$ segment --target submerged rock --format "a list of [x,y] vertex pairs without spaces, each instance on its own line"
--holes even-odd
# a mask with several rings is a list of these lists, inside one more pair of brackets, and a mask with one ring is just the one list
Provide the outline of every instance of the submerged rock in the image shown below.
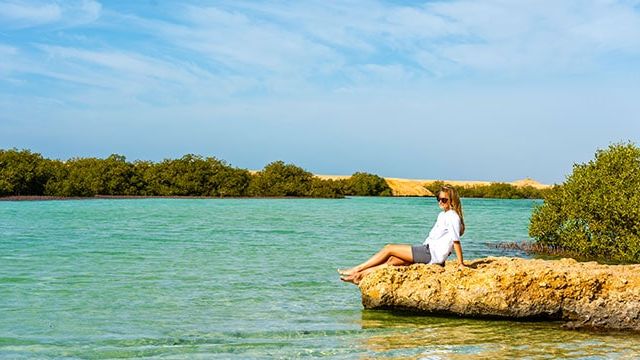
[[451,314],[472,317],[498,317],[520,319],[540,319],[565,320],[567,326],[640,331],[640,265],[604,265],[593,262],[581,263],[571,259],[547,260],[491,257],[468,262],[469,267],[459,271],[454,262],[449,262],[447,266],[416,264],[410,266],[388,267],[369,274],[359,283],[363,306],[368,309],[402,309],[431,314]]

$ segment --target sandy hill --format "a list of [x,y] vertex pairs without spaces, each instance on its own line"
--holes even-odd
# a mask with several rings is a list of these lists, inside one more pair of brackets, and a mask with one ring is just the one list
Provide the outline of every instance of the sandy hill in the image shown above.
[[[424,187],[434,182],[440,180],[430,179],[415,179],[393,178],[385,178],[385,180],[392,190],[394,196],[435,196]],[[550,187],[550,185],[543,184],[535,180],[528,178],[507,183],[517,187],[531,186],[537,189],[542,189]],[[449,180],[441,180],[447,183],[456,186],[462,186],[464,187],[478,185],[489,185],[494,182],[486,181],[471,181]],[[337,175],[314,175],[322,179],[331,179],[333,180],[349,178],[351,176]]]

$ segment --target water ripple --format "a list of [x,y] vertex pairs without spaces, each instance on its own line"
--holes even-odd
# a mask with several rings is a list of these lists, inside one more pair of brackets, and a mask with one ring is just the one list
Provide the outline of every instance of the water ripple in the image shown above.
[[[365,358],[551,358],[633,358],[640,354],[638,336],[630,334],[608,334],[568,331],[553,323],[528,323],[437,318],[396,313],[362,311],[358,289],[340,282],[334,269],[360,263],[387,242],[421,243],[439,212],[432,199],[402,198],[354,198],[338,200],[296,199],[245,199],[199,200],[162,199],[43,202],[0,202],[0,358],[294,358],[298,357]],[[462,239],[466,258],[518,254],[488,247],[486,243],[528,239],[527,228],[533,200],[464,200],[468,233]]]

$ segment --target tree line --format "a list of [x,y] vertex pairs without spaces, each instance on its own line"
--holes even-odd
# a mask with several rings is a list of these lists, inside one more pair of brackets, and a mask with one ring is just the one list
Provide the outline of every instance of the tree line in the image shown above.
[[457,191],[460,197],[477,198],[515,199],[543,199],[551,190],[551,188],[539,189],[529,186],[518,187],[507,183],[492,183],[488,185],[454,186],[447,184],[443,181],[436,181],[424,187],[434,193],[434,194],[445,185],[453,186]]
[[383,178],[373,174],[358,172],[346,179],[334,180],[324,180],[297,166],[279,161],[272,162],[256,173],[234,167],[217,158],[188,154],[176,159],[166,159],[160,162],[140,161],[127,162],[125,156],[114,154],[106,158],[72,158],[66,161],[45,158],[40,154],[28,150],[0,149],[0,196],[44,196],[67,197],[90,197],[98,195],[127,196],[194,196],[217,197],[309,197],[338,198],[346,196],[391,196],[391,190]]

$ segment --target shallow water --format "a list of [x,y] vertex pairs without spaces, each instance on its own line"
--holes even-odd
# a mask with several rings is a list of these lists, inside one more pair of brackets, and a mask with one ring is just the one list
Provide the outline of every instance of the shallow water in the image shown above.
[[[388,242],[422,243],[439,211],[433,198],[350,198],[338,200],[312,199],[164,199],[25,202],[0,202],[0,358],[126,358],[133,357],[192,358],[281,358],[326,356],[336,358],[553,358],[637,358],[640,354],[640,338],[637,334],[564,331],[558,323],[512,322],[417,316],[404,313],[362,310],[358,288],[340,282],[334,269],[356,264]],[[535,201],[464,199],[467,230],[462,242],[466,258],[520,254],[487,247],[490,242],[527,240],[528,219]]]

